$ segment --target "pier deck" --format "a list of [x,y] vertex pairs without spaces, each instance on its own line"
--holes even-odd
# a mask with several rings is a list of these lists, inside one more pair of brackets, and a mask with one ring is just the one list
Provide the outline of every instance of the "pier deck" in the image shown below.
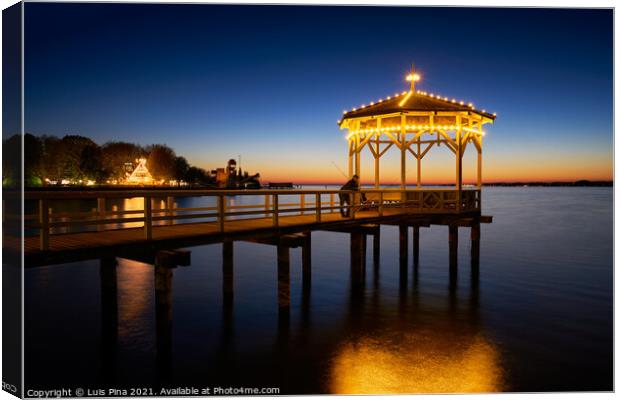
[[[480,217],[480,190],[465,191],[459,208],[454,191],[441,189],[407,190],[376,190],[362,190],[367,201],[361,201],[361,193],[350,193],[354,203],[349,206],[352,216],[342,217],[336,195],[344,192],[326,190],[314,191],[212,191],[206,193],[186,191],[146,191],[142,193],[94,192],[35,192],[26,194],[26,199],[39,201],[39,214],[26,216],[27,226],[39,230],[39,235],[24,238],[25,267],[29,267],[123,254],[222,242],[232,240],[245,240],[318,230],[350,229],[367,224],[388,224],[427,225],[431,223],[451,225],[463,223]],[[55,212],[48,207],[51,200],[97,199],[98,208],[86,213]],[[216,205],[207,207],[181,208],[175,203],[174,198],[190,196],[217,197]],[[106,200],[112,198],[123,199],[144,197],[144,208],[137,210],[111,210]],[[5,234],[5,249],[19,251],[20,239]],[[243,196],[260,196],[265,202],[246,204],[239,199]],[[153,199],[165,199],[165,208],[152,209]],[[69,233],[56,233],[67,228],[74,229]],[[285,198],[287,202],[281,202],[279,198]]]

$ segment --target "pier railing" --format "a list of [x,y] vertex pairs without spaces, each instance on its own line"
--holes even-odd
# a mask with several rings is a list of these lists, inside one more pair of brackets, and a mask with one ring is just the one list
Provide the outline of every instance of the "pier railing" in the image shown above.
[[[363,189],[359,191],[322,190],[143,190],[127,191],[37,191],[25,192],[25,201],[35,208],[32,203],[36,203],[36,211],[24,215],[25,231],[40,235],[40,250],[48,250],[50,235],[71,232],[100,231],[143,227],[145,240],[152,239],[154,226],[190,223],[212,223],[218,231],[225,232],[229,223],[242,219],[259,221],[263,225],[267,224],[277,228],[283,218],[294,216],[302,217],[298,223],[309,223],[320,222],[324,219],[344,218],[355,219],[360,217],[418,213],[423,214],[442,213],[446,214],[480,210],[481,202],[480,189],[464,189],[460,194],[454,189]],[[95,206],[88,211],[61,211],[67,201],[86,201]],[[181,198],[199,198],[203,204],[193,207],[178,205]],[[350,200],[341,206],[341,196]],[[129,202],[129,207],[118,202]],[[341,210],[348,216],[340,217]]]

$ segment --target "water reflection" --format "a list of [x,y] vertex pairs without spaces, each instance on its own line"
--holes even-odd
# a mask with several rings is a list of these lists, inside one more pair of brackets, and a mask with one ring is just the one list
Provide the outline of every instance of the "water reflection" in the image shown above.
[[[348,335],[336,337],[326,353],[329,379],[322,391],[340,394],[390,393],[486,392],[501,391],[502,369],[498,350],[483,335],[478,314],[478,258],[473,246],[469,301],[461,308],[458,303],[456,274],[451,267],[445,293],[448,304],[447,310],[425,309],[419,302],[419,264],[415,256],[409,260],[407,248],[408,227],[400,227],[399,265],[396,320],[385,319],[379,282],[379,229],[373,233],[373,287],[369,292],[366,285],[367,233],[350,232],[350,273],[349,282]],[[115,342],[133,341],[156,353],[156,379],[158,383],[173,382],[173,293],[174,265],[165,265],[158,261],[152,266],[121,258],[118,273],[115,259],[103,259],[100,263],[102,296],[102,331],[104,347],[103,375],[113,379],[117,367]],[[286,380],[287,370],[295,365],[295,342],[312,343],[311,271],[312,267],[311,236],[307,235],[302,246],[300,324],[298,330],[291,327],[291,256],[289,247],[277,245],[277,326],[270,370],[276,380]],[[239,360],[235,343],[234,318],[234,242],[226,242],[221,245],[222,318],[216,362],[219,369],[218,378],[231,380],[235,375],[235,366]],[[154,305],[155,337],[144,319]],[[410,267],[413,271],[412,285],[408,284]]]
[[[524,215],[516,205],[513,214],[503,214],[499,224],[487,225],[481,261],[479,233],[470,228],[459,228],[461,236],[457,270],[449,270],[449,227],[435,226],[417,232],[422,236],[416,261],[416,231],[413,227],[413,243],[402,260],[398,226],[383,226],[380,237],[352,238],[349,233],[313,232],[309,251],[290,250],[288,318],[278,307],[277,249],[273,246],[235,242],[226,250],[222,244],[192,247],[192,267],[174,269],[171,320],[167,348],[158,346],[154,266],[119,258],[116,270],[117,292],[104,282],[114,281],[98,261],[26,270],[26,377],[39,388],[56,387],[61,382],[75,386],[129,386],[138,382],[155,387],[165,380],[175,385],[232,385],[281,387],[283,393],[400,393],[494,391],[609,390],[612,370],[611,245],[610,209],[592,222],[578,220],[594,236],[583,235],[583,228],[559,230],[548,220],[529,219],[531,227],[520,223]],[[547,208],[556,210],[557,195]],[[557,242],[547,239],[561,233]],[[156,353],[169,351],[168,359]],[[565,219],[573,222],[580,213]]]
[[[495,392],[503,390],[503,370],[499,351],[495,345],[484,336],[479,315],[479,230],[471,235],[478,241],[476,245],[472,245],[469,299],[464,305],[464,313],[460,316],[457,292],[457,265],[451,262],[446,294],[448,305],[446,312],[439,310],[426,310],[421,307],[419,299],[419,262],[416,245],[419,229],[414,229],[414,252],[411,265],[413,272],[411,296],[409,286],[408,228],[402,225],[399,229],[399,242],[398,325],[388,326],[368,318],[369,312],[365,309],[363,273],[357,273],[363,266],[365,241],[355,234],[351,234],[351,315],[360,329],[354,330],[350,337],[337,344],[330,362],[328,392],[338,394],[441,393]],[[376,306],[379,285],[375,281],[372,306]],[[409,306],[408,299],[413,296],[413,304]]]
[[383,333],[378,335],[364,336],[342,343],[333,359],[330,375],[330,392],[337,394],[381,394],[398,393],[402,394],[431,393],[497,392],[502,390],[502,371],[498,350],[479,333],[467,331],[456,331],[453,326],[414,329],[410,332]]

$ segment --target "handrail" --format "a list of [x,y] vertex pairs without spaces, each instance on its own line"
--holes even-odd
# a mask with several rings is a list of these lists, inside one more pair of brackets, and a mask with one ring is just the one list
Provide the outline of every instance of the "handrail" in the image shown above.
[[[153,197],[215,197],[221,195],[229,196],[248,195],[307,195],[319,192],[323,194],[357,193],[357,191],[351,191],[335,189],[296,189],[292,190],[286,189],[263,189],[231,190],[223,189],[201,190],[193,190],[181,189],[177,190],[137,189],[132,189],[129,194],[125,191],[118,190],[102,191],[93,190],[75,191],[46,191],[40,190],[23,192],[24,199],[28,200],[47,199],[75,199],[98,198],[138,198],[147,195]],[[362,187],[360,190],[366,193],[382,193],[421,192],[427,191],[444,192],[455,192],[455,189],[431,188],[409,188],[405,189],[395,188],[366,188]],[[20,193],[5,192],[5,196],[15,197],[19,197]],[[480,190],[476,188],[463,188],[462,191],[475,191]]]
[[[346,191],[326,189],[285,190],[135,190],[128,193],[114,191],[60,192],[38,191],[25,193],[26,200],[39,200],[38,215],[27,215],[24,219],[33,220],[35,216],[39,224],[28,224],[28,228],[39,229],[41,250],[48,250],[53,230],[59,228],[81,227],[85,229],[94,226],[99,230],[105,230],[110,225],[129,224],[142,223],[146,240],[152,240],[154,222],[173,224],[178,221],[199,220],[198,222],[215,222],[220,232],[226,232],[227,223],[247,217],[271,218],[273,228],[279,226],[281,217],[293,215],[308,217],[309,221],[321,222],[324,215],[331,214],[339,210],[348,212],[348,218],[355,219],[361,211],[371,211],[380,217],[388,210],[394,210],[398,213],[432,212],[449,213],[473,210],[480,210],[481,197],[479,189],[464,189],[459,197],[455,190],[418,188],[412,189],[387,189],[363,188],[358,191]],[[97,208],[87,212],[55,212],[49,207],[50,201],[63,199],[97,199]],[[143,198],[143,208],[128,210],[106,210],[106,199],[123,199]],[[197,207],[178,207],[173,200],[178,197],[212,197],[216,199],[216,205]],[[229,204],[231,196],[259,196],[259,204]],[[153,208],[153,199],[160,197],[166,197],[164,208]],[[349,196],[350,203],[342,205],[336,203],[336,194]],[[282,196],[288,196],[285,203],[280,201]],[[289,199],[298,196],[297,202]]]

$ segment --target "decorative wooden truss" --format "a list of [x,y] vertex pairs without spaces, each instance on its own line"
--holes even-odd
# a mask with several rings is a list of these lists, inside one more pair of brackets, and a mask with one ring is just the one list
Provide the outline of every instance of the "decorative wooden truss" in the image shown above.
[[[477,151],[477,184],[479,188],[482,183],[482,153],[483,125],[494,121],[495,115],[482,110],[476,110],[472,103],[467,104],[415,89],[414,82],[420,79],[413,70],[407,79],[411,81],[411,90],[370,103],[370,105],[344,112],[343,118],[338,122],[341,129],[347,129],[349,177],[356,173],[360,177],[360,153],[366,146],[374,157],[375,187],[380,187],[379,173],[381,157],[391,148],[397,149],[401,155],[401,189],[406,187],[406,169],[407,153],[411,154],[417,162],[417,187],[422,186],[422,160],[433,146],[445,145],[455,156],[456,188],[460,192],[462,188],[462,158],[468,146],[473,146]],[[416,77],[415,81],[409,77]]]

